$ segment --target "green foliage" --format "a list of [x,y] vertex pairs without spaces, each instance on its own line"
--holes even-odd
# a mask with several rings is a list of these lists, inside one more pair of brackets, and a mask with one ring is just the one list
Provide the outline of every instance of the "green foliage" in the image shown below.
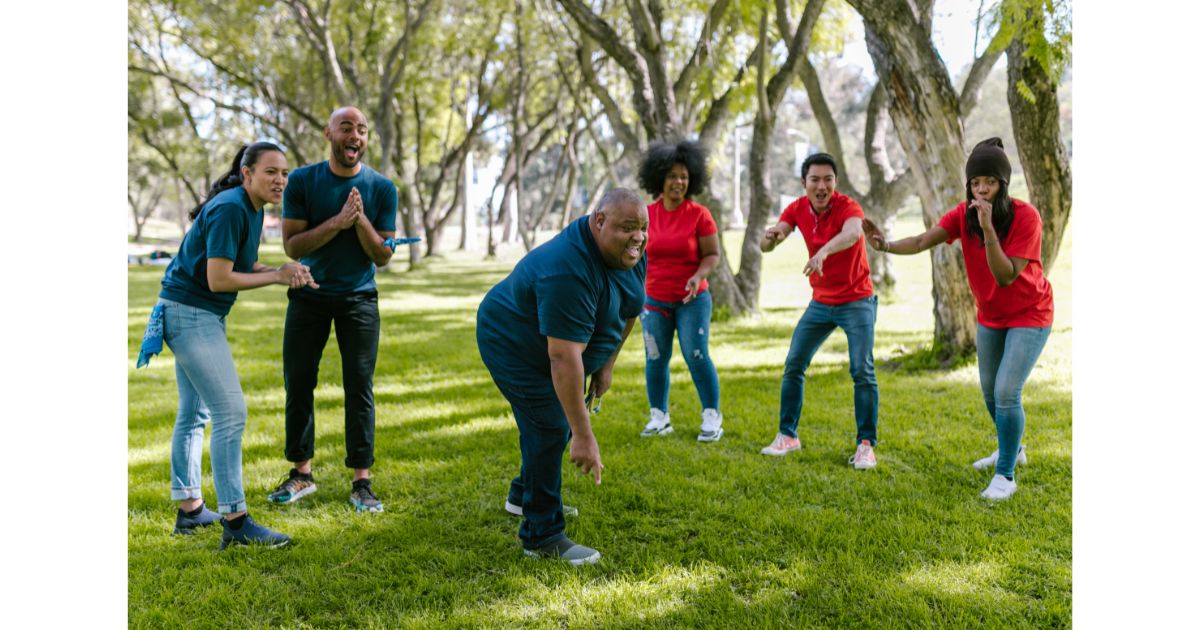
[[[1070,2],[1066,0],[1004,0],[996,9],[1000,35],[992,45],[1006,47],[1013,37],[1020,37],[1026,48],[1025,57],[1036,61],[1050,77],[1051,84],[1057,84],[1070,63],[1073,39],[1071,29],[1072,15]],[[1034,97],[1031,92],[1018,86],[1018,91],[1032,102]]]
[[[484,263],[456,254],[417,274],[383,272],[380,277],[382,331],[375,392],[378,409],[375,487],[388,508],[383,514],[355,515],[346,503],[351,473],[343,467],[341,362],[331,334],[317,393],[316,493],[293,506],[269,506],[264,497],[288,469],[282,455],[284,401],[280,371],[284,288],[274,287],[241,293],[226,326],[251,417],[243,441],[244,482],[251,511],[259,521],[295,536],[295,543],[282,551],[240,548],[218,554],[219,530],[184,538],[169,535],[174,512],[169,496],[169,444],[176,403],[173,357],[169,350],[139,371],[133,365],[163,268],[129,268],[128,601],[130,627],[260,627],[605,627],[628,628],[1069,627],[1072,610],[1072,435],[1070,266],[1059,264],[1051,278],[1059,305],[1054,332],[1024,393],[1030,463],[1018,469],[1020,491],[1008,502],[993,505],[976,497],[991,477],[969,463],[995,449],[995,433],[981,399],[973,365],[935,371],[878,371],[881,394],[879,469],[859,473],[846,467],[853,441],[853,387],[847,372],[845,335],[835,331],[810,366],[801,431],[804,450],[776,460],[757,453],[776,433],[779,375],[792,329],[808,297],[802,244],[789,238],[763,264],[764,308],[761,318],[716,321],[710,346],[720,374],[726,435],[718,444],[698,445],[699,405],[679,352],[673,360],[671,413],[677,433],[657,440],[637,436],[646,418],[642,340],[635,330],[617,363],[614,385],[594,423],[606,469],[601,487],[564,465],[564,497],[582,513],[566,522],[568,535],[603,552],[601,564],[580,569],[522,558],[516,535],[519,521],[501,510],[509,481],[519,468],[518,437],[511,413],[480,361],[474,343],[474,311],[484,292],[511,269],[514,259]],[[894,303],[880,306],[875,349],[880,363],[930,338],[929,257],[912,256],[897,261],[905,280]],[[284,261],[277,244],[261,249],[266,265]],[[905,236],[920,229],[919,217],[897,227]],[[215,500],[205,456],[204,497]],[[1069,237],[1060,260],[1070,261]]]

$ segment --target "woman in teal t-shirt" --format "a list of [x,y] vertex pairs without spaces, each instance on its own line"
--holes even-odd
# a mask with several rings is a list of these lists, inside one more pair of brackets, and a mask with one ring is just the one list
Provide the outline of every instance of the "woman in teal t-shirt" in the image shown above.
[[171,466],[171,497],[179,503],[175,528],[176,534],[189,534],[218,520],[218,514],[206,509],[201,494],[201,459],[204,424],[212,422],[210,458],[223,531],[221,550],[232,544],[261,543],[276,547],[289,543],[290,537],[257,524],[247,513],[241,473],[241,440],[247,418],[247,409],[225,333],[225,319],[239,291],[277,284],[293,287],[315,286],[306,266],[293,262],[276,269],[258,263],[257,254],[263,223],[263,205],[280,202],[288,174],[287,161],[282,149],[273,143],[259,142],[240,149],[229,171],[215,183],[204,201],[189,213],[194,222],[181,244],[178,255],[166,269],[156,310],[161,308],[163,339],[175,356],[179,403],[172,443]]

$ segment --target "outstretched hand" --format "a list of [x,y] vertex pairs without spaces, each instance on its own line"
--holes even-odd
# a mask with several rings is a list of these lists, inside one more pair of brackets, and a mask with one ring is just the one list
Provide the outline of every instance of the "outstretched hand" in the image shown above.
[[863,217],[862,224],[864,234],[868,243],[873,249],[880,250],[885,249],[886,240],[882,231],[868,218]]

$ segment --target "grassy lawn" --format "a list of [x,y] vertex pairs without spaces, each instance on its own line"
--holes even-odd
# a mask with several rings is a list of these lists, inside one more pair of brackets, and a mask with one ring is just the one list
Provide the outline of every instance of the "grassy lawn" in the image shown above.
[[[1057,312],[1052,336],[1024,392],[1030,465],[1018,469],[1019,490],[1010,501],[993,505],[977,497],[992,476],[969,465],[995,448],[995,433],[982,402],[974,363],[951,371],[906,373],[883,368],[888,359],[929,343],[932,324],[928,255],[899,258],[900,292],[879,307],[876,348],[881,403],[877,470],[858,472],[847,466],[855,432],[845,336],[836,331],[810,367],[798,454],[772,459],[757,453],[776,433],[780,373],[792,329],[811,293],[800,271],[806,256],[796,237],[765,259],[761,318],[714,323],[711,352],[719,370],[726,435],[716,444],[698,444],[699,404],[677,349],[672,374],[673,435],[651,440],[638,437],[647,416],[640,331],[634,333],[619,360],[613,388],[593,422],[607,470],[599,488],[568,464],[564,472],[564,498],[582,513],[567,522],[570,537],[605,554],[600,564],[579,569],[521,556],[516,519],[501,510],[508,484],[520,465],[516,425],[476,352],[473,329],[475,309],[484,292],[508,272],[520,252],[494,263],[455,253],[416,273],[389,270],[379,276],[383,328],[376,379],[377,425],[375,488],[388,509],[383,514],[355,515],[347,502],[351,474],[344,468],[340,360],[331,334],[317,395],[316,494],[286,508],[267,504],[266,495],[285,474],[281,353],[285,292],[281,286],[242,293],[227,322],[228,334],[251,414],[244,440],[244,483],[251,511],[260,522],[294,536],[294,543],[282,550],[240,548],[218,554],[219,526],[186,539],[170,536],[175,509],[169,498],[169,446],[176,405],[173,356],[167,350],[147,369],[133,370],[142,333],[164,268],[130,267],[128,312],[129,434],[128,480],[129,622],[134,627],[700,627],[1061,627],[1071,625],[1072,537],[1071,232],[1052,274]],[[277,243],[262,247],[268,265],[285,260]],[[206,446],[204,495],[215,509]],[[901,236],[920,230],[919,218],[901,220]],[[741,234],[729,233],[726,244],[736,251]]]

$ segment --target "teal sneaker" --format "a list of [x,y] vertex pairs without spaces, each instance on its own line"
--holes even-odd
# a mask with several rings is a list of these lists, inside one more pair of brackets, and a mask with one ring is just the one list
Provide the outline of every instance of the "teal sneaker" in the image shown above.
[[287,478],[268,496],[268,501],[278,504],[287,504],[295,502],[317,490],[314,478],[311,474],[301,473],[294,468],[289,471]]
[[291,537],[260,525],[247,513],[242,521],[241,527],[235,530],[230,525],[223,517],[221,521],[223,530],[222,540],[220,546],[221,551],[232,545],[264,545],[274,549],[286,545],[291,541]]
[[383,504],[372,491],[370,478],[353,481],[352,486],[352,491],[350,495],[350,502],[355,508],[357,512],[383,512],[384,508]]
[[594,564],[600,560],[601,555],[597,550],[577,544],[565,537],[560,540],[535,549],[524,549],[524,554],[529,557],[536,558],[552,558],[568,562],[571,566],[581,566],[585,564]]

